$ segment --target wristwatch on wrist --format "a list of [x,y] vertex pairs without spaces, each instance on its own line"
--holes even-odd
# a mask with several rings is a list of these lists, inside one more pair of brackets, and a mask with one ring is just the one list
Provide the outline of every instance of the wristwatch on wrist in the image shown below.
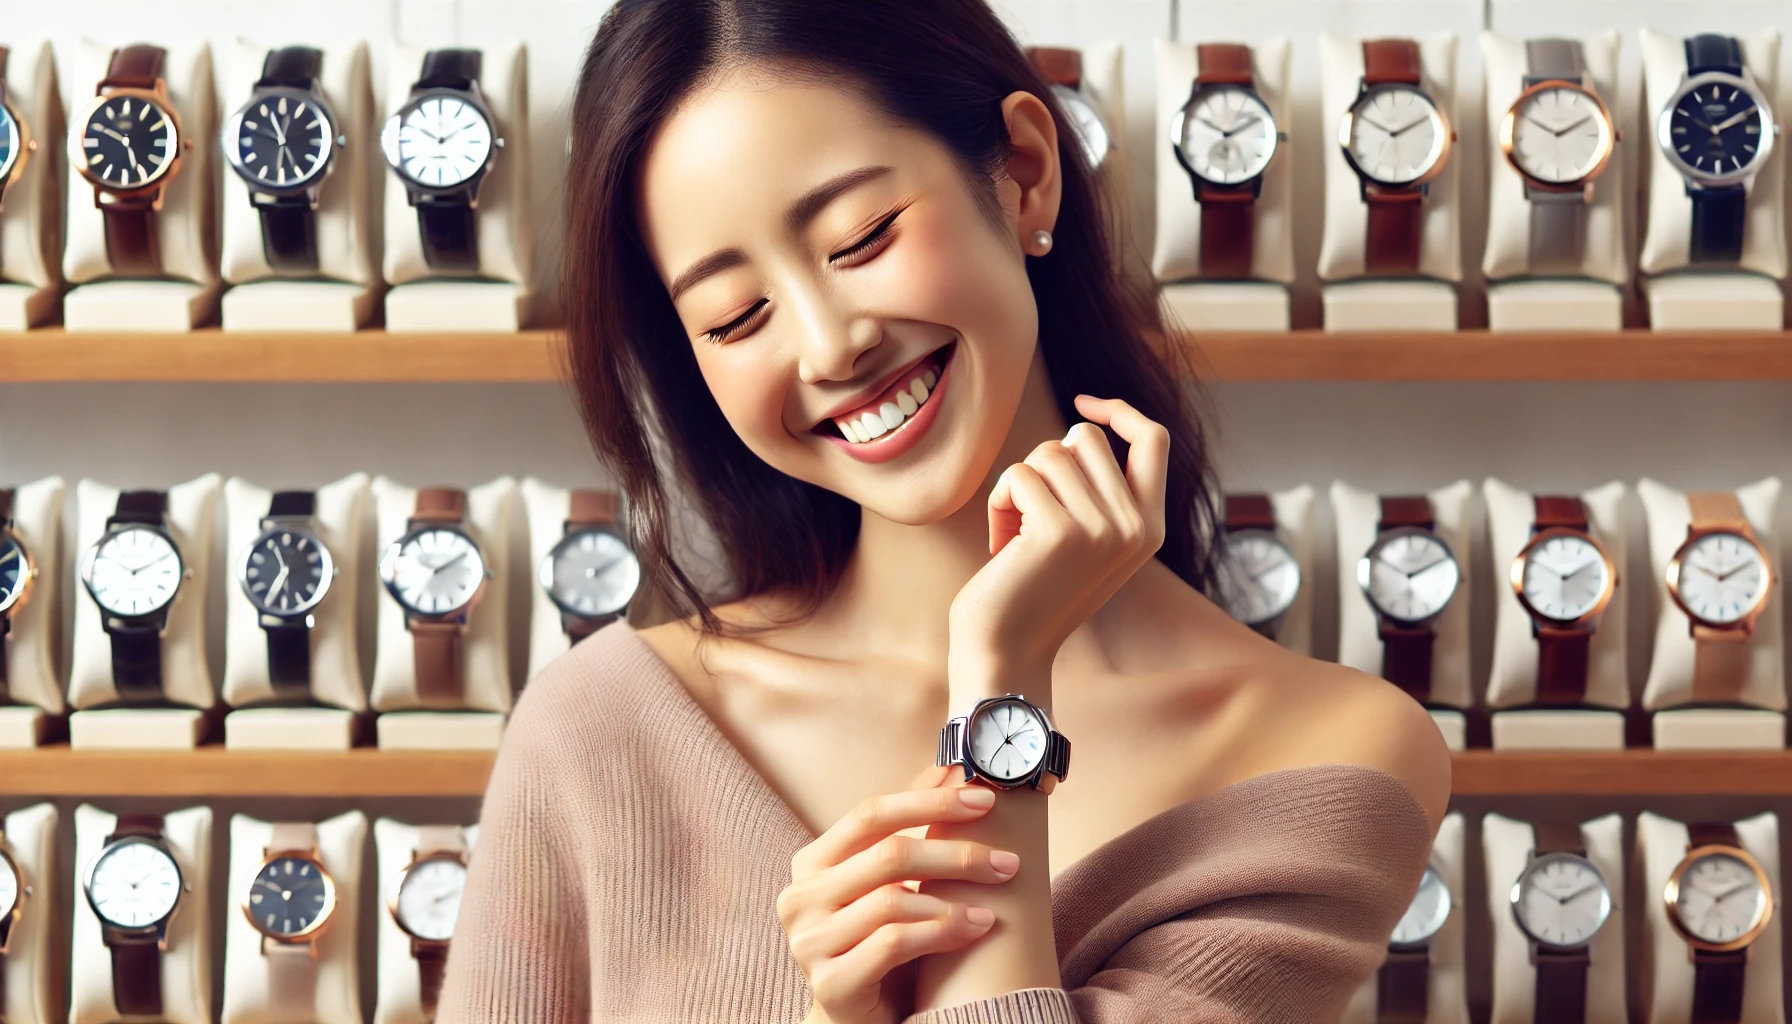
[[479,85],[483,52],[470,49],[440,49],[426,53],[420,75],[403,106],[385,122],[380,141],[387,162],[405,188],[409,203],[416,209],[423,257],[432,270],[470,274],[479,271],[476,217],[479,190],[496,151],[505,142],[494,133],[494,122]]
[[1430,698],[1432,653],[1435,637],[1435,621],[1451,602],[1460,584],[1460,567],[1448,544],[1434,530],[1432,507],[1427,497],[1381,497],[1376,539],[1357,565],[1357,582],[1378,619],[1378,632],[1384,647],[1382,676],[1422,702]]
[[1585,248],[1586,208],[1593,198],[1593,183],[1605,170],[1620,135],[1607,108],[1590,83],[1581,42],[1547,37],[1527,41],[1524,89],[1505,114],[1499,128],[1499,145],[1506,159],[1522,179],[1530,211],[1529,271],[1534,275],[1579,274]]
[[97,86],[95,99],[72,120],[68,138],[70,164],[95,188],[95,202],[102,215],[108,261],[115,276],[154,277],[163,274],[155,216],[162,209],[166,186],[179,174],[184,153],[192,145],[183,135],[180,119],[170,99],[163,73],[166,52],[162,47],[140,44],[114,50],[105,77]]
[[315,1013],[318,939],[331,924],[337,904],[336,883],[319,855],[316,825],[309,823],[275,823],[263,859],[239,904],[243,913],[261,937],[261,952],[268,967],[268,1005],[283,1020],[311,1020]]
[[1765,167],[1780,129],[1772,115],[1772,104],[1745,67],[1739,42],[1733,37],[1705,33],[1684,40],[1687,72],[1657,116],[1656,139],[1667,160],[1682,176],[1691,205],[1689,261],[1693,264],[1719,265],[1736,263],[1743,253],[1748,189],[1756,174]]
[[1298,560],[1277,534],[1277,525],[1270,499],[1264,494],[1225,495],[1220,537],[1221,553],[1218,592],[1222,605],[1236,619],[1272,640],[1278,634],[1284,617],[1298,594],[1302,583]]
[[1578,824],[1546,823],[1536,825],[1534,847],[1518,880],[1514,883],[1510,900],[1515,921],[1529,941],[1535,976],[1534,1024],[1584,1024],[1590,942],[1611,915],[1613,896],[1601,872],[1587,857]]
[[17,862],[8,851],[4,835],[0,832],[0,1010],[6,1006],[6,957],[9,952],[12,936],[17,932],[26,901],[32,894],[32,890]]
[[247,102],[226,121],[221,140],[228,164],[248,186],[251,204],[260,215],[264,256],[269,266],[282,272],[317,273],[318,263],[315,218],[320,188],[333,169],[334,147],[347,144],[318,81],[324,54],[317,49],[296,46],[270,51]]
[[1428,1016],[1428,993],[1433,943],[1453,910],[1453,899],[1448,887],[1435,867],[1428,864],[1416,894],[1391,935],[1386,959],[1378,974],[1377,1024],[1425,1024]]
[[269,679],[277,698],[306,699],[311,696],[311,631],[316,624],[312,612],[322,603],[337,572],[329,548],[315,533],[315,492],[287,491],[274,494],[260,532],[244,552],[238,566],[238,583],[257,613],[259,625],[266,635]]
[[1544,704],[1579,704],[1585,701],[1588,678],[1590,642],[1618,585],[1618,571],[1602,544],[1589,533],[1589,516],[1580,498],[1536,496],[1531,538],[1512,563],[1509,580],[1520,604],[1532,619],[1532,632],[1538,643],[1537,703]]
[[463,829],[453,826],[420,826],[410,863],[402,869],[390,890],[388,909],[398,927],[411,939],[411,954],[418,964],[421,1008],[426,1019],[435,1018],[445,964],[467,878],[468,852]]
[[1054,47],[1028,47],[1025,52],[1036,71],[1050,84],[1051,90],[1063,107],[1091,169],[1100,169],[1112,146],[1112,137],[1100,110],[1086,90],[1082,74],[1082,56],[1080,50]]
[[378,570],[388,592],[405,612],[407,627],[413,638],[416,693],[425,706],[460,707],[464,699],[463,637],[471,611],[479,604],[491,575],[479,545],[466,528],[466,492],[439,488],[418,490],[415,509],[405,534],[386,548]]
[[1199,255],[1201,276],[1212,278],[1249,278],[1253,261],[1254,203],[1261,191],[1263,178],[1280,142],[1285,139],[1267,105],[1255,89],[1251,48],[1240,44],[1212,43],[1197,45],[1197,75],[1189,98],[1170,120],[1170,140],[1173,153],[1190,178],[1200,210]]
[[26,605],[39,570],[13,526],[14,489],[0,487],[0,701],[8,696],[7,644],[10,634],[12,616]]
[[1737,1024],[1742,1018],[1745,973],[1751,945],[1764,933],[1772,915],[1774,894],[1768,875],[1757,859],[1741,847],[1734,825],[1727,823],[1688,823],[1689,843],[1686,855],[1671,872],[1664,890],[1668,922],[1689,946],[1695,973],[1691,1019],[1699,1024]]
[[1696,650],[1692,686],[1693,700],[1700,702],[1734,702],[1740,699],[1749,671],[1749,646],[1757,620],[1765,612],[1776,579],[1767,550],[1759,543],[1733,492],[1708,492],[1688,494],[1691,518],[1687,537],[1667,566],[1666,587],[1675,604],[1688,616]]
[[121,815],[88,869],[84,884],[86,900],[100,922],[102,939],[111,954],[114,1003],[120,1015],[162,1017],[161,954],[167,949],[167,927],[188,888],[172,849],[163,833],[163,817],[151,815]]
[[1362,45],[1365,70],[1357,97],[1341,120],[1338,140],[1347,163],[1360,180],[1361,196],[1368,209],[1364,268],[1371,275],[1409,275],[1418,273],[1423,233],[1423,208],[1428,183],[1445,169],[1455,136],[1446,117],[1422,86],[1421,56],[1417,43],[1409,39],[1366,40]]
[[176,541],[167,528],[165,491],[128,491],[121,494],[101,536],[84,553],[80,566],[81,579],[98,609],[110,642],[114,684],[120,699],[138,701],[159,699],[164,695],[161,638],[171,608],[189,574]]
[[610,491],[574,490],[571,494],[570,514],[564,525],[564,534],[539,565],[538,582],[560,612],[564,631],[576,641],[613,622],[624,613],[639,586],[641,569],[620,528],[620,496]]
[[951,718],[941,730],[936,757],[936,766],[962,766],[966,783],[978,781],[1002,790],[1030,787],[1048,795],[1068,774],[1071,742],[1053,729],[1046,711],[1019,695],[1010,694],[978,701],[967,716]]
[[6,84],[9,49],[0,45],[0,210],[3,210],[4,191],[21,177],[30,155],[37,150],[37,142],[31,135],[28,123],[10,101]]

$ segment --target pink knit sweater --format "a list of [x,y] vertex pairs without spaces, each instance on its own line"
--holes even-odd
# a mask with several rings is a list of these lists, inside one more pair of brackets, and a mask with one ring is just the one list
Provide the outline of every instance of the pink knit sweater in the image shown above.
[[[517,706],[490,784],[441,1002],[440,1024],[603,1022],[797,1022],[810,1009],[808,992],[774,913],[776,895],[789,882],[791,856],[814,836],[699,708],[673,674],[626,625],[617,624],[580,644],[533,681]],[[1376,769],[1337,765],[1270,773],[1171,809],[1098,848],[1053,879],[1053,912],[1064,989],[1031,989],[914,1016],[909,1024],[1245,1024],[1335,1021],[1352,992],[1381,963],[1388,935],[1414,892],[1429,853],[1430,832],[1424,811],[1396,779]]]

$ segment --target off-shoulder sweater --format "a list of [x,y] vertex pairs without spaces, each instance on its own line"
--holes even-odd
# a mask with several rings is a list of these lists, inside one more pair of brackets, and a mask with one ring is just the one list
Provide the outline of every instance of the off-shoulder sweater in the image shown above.
[[[809,1010],[809,993],[775,913],[776,896],[790,881],[790,857],[815,836],[714,724],[667,667],[627,625],[618,623],[581,643],[534,679],[517,704],[489,785],[440,1003],[440,1024],[561,1024],[565,1022],[799,1022]],[[1052,879],[1053,920],[1063,988],[1029,989],[915,1015],[908,1024],[1244,1024],[1336,1021],[1354,989],[1381,963],[1389,933],[1417,888],[1431,844],[1427,816],[1404,786],[1386,772],[1358,766],[1328,765],[1265,774],[1171,808],[1101,846]]]

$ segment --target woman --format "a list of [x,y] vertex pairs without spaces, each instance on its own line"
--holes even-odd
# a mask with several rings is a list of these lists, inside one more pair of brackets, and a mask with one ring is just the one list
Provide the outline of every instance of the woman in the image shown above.
[[[585,61],[574,111],[565,272],[573,380],[593,440],[628,492],[639,547],[659,584],[689,615],[637,632],[619,623],[580,645],[534,681],[519,703],[494,774],[442,998],[442,1021],[1071,1022],[1328,1020],[1378,964],[1389,932],[1415,889],[1448,796],[1449,760],[1424,710],[1381,681],[1291,655],[1233,622],[1200,594],[1211,578],[1212,499],[1199,423],[1149,342],[1163,330],[1149,296],[1132,293],[1112,266],[1092,176],[1048,91],[982,0],[621,0],[604,19]],[[933,763],[946,720],[1002,694],[1024,695],[1075,747],[1063,785],[999,789]],[[712,608],[670,551],[664,479],[676,480],[712,526],[740,597]],[[1005,754],[1019,730],[982,749]]]

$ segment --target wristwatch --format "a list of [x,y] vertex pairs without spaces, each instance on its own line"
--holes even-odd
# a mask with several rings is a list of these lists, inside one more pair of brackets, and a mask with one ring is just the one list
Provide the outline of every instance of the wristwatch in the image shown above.
[[79,575],[101,614],[102,624],[110,639],[114,685],[121,700],[153,700],[163,696],[162,636],[169,612],[189,574],[178,545],[166,525],[166,493],[158,491],[129,491],[121,493],[102,535],[83,554]]
[[640,565],[619,527],[620,504],[617,493],[575,489],[571,494],[570,514],[564,525],[564,534],[539,565],[538,581],[561,614],[563,630],[575,640],[591,634],[621,616],[637,590],[641,575]]
[[1514,594],[1532,620],[1532,632],[1538,643],[1537,703],[1545,704],[1576,704],[1584,702],[1588,679],[1590,641],[1618,585],[1618,572],[1604,546],[1589,533],[1589,516],[1580,498],[1536,496],[1531,538],[1513,561],[1509,575]]
[[9,488],[0,488],[0,699],[7,696],[8,677],[6,645],[10,632],[12,615],[26,605],[39,570],[22,540],[14,529],[12,519],[15,491]]
[[1274,512],[1268,497],[1262,494],[1225,495],[1220,537],[1222,570],[1218,590],[1222,605],[1236,619],[1272,640],[1278,634],[1283,618],[1297,596],[1302,582],[1298,560],[1277,534]]
[[1772,915],[1774,893],[1764,867],[1741,846],[1734,826],[1728,823],[1688,823],[1689,843],[1686,855],[1671,872],[1664,890],[1668,922],[1689,946],[1695,972],[1691,1019],[1700,1024],[1736,1024],[1742,1019],[1745,973],[1751,945],[1763,934]]
[[1745,230],[1748,187],[1759,170],[1765,166],[1780,128],[1773,119],[1771,103],[1744,66],[1741,48],[1736,38],[1705,33],[1684,40],[1687,72],[1657,116],[1656,141],[1670,164],[1682,175],[1692,208],[1689,257],[1692,264],[1733,264],[1741,258]]
[[162,47],[140,44],[114,50],[105,77],[97,86],[95,99],[70,122],[80,127],[67,133],[71,165],[95,188],[95,202],[103,217],[107,257],[114,275],[152,277],[162,275],[155,216],[162,208],[166,186],[179,174],[184,154],[190,147],[168,93],[163,71],[166,53]]
[[1506,159],[1522,179],[1530,211],[1529,269],[1532,274],[1579,274],[1585,248],[1586,208],[1593,198],[1593,183],[1605,170],[1620,135],[1605,104],[1591,86],[1582,44],[1576,40],[1550,38],[1527,40],[1524,89],[1505,114],[1499,126],[1499,145]]
[[4,191],[21,177],[30,155],[37,149],[37,143],[31,135],[28,123],[10,101],[6,85],[6,73],[10,49],[0,45],[0,209],[3,209]]
[[480,600],[491,576],[478,543],[465,528],[466,492],[439,488],[418,490],[415,509],[406,533],[386,548],[378,568],[386,589],[405,612],[407,628],[413,637],[416,694],[424,705],[458,707],[465,695],[461,645],[469,616]]
[[1739,699],[1748,674],[1748,645],[1757,621],[1766,609],[1776,579],[1769,555],[1759,543],[1733,492],[1706,492],[1687,495],[1691,516],[1688,535],[1667,566],[1666,587],[1675,604],[1688,616],[1695,647],[1692,699],[1703,702],[1734,702]]
[[409,864],[401,870],[391,890],[388,909],[398,927],[411,939],[411,952],[418,965],[421,1007],[427,1020],[435,1017],[447,957],[467,877],[468,851],[463,830],[453,826],[427,826],[418,828],[418,839]]
[[1261,191],[1263,176],[1284,136],[1267,104],[1255,90],[1251,48],[1240,44],[1211,43],[1197,45],[1197,74],[1189,99],[1170,119],[1171,150],[1191,180],[1200,212],[1199,259],[1202,276],[1213,278],[1249,278],[1253,259],[1254,203]]
[[936,766],[962,766],[966,783],[977,781],[1002,790],[1030,787],[1048,795],[1068,774],[1071,742],[1053,728],[1044,710],[1020,695],[1010,694],[978,701],[967,715],[950,719],[941,730],[936,757]]
[[1534,848],[1512,890],[1510,900],[1515,922],[1530,942],[1531,958],[1536,974],[1533,1024],[1584,1024],[1590,942],[1611,915],[1612,894],[1601,872],[1586,856],[1578,824],[1545,823],[1535,826]]
[[163,834],[164,822],[160,816],[122,815],[89,868],[83,885],[86,898],[101,925],[102,940],[111,953],[114,1002],[120,1015],[162,1017],[161,955],[167,948],[167,927],[188,888],[171,847]]
[[1112,137],[1102,114],[1084,88],[1081,51],[1075,49],[1048,47],[1027,47],[1025,53],[1034,68],[1048,83],[1053,93],[1062,105],[1091,169],[1099,169],[1112,147]]
[[1428,993],[1433,942],[1452,912],[1453,900],[1449,888],[1435,866],[1427,864],[1417,893],[1392,932],[1385,961],[1378,974],[1377,1024],[1424,1024],[1428,1016]]
[[0,833],[0,1011],[6,1006],[5,959],[10,950],[10,942],[22,918],[25,902],[32,894],[32,890],[17,862],[8,852],[4,835]]
[[324,54],[317,49],[296,46],[270,51],[247,102],[225,122],[221,143],[228,163],[248,186],[251,204],[260,215],[264,256],[273,270],[314,274],[318,269],[315,216],[320,188],[333,169],[334,147],[347,144],[318,81]]
[[1448,544],[1435,532],[1432,508],[1427,497],[1381,497],[1377,538],[1357,564],[1357,582],[1378,619],[1378,633],[1384,645],[1382,676],[1423,703],[1430,697],[1432,650],[1436,634],[1435,622],[1452,600],[1460,584],[1460,567]]
[[1361,197],[1367,208],[1365,267],[1369,274],[1408,275],[1418,272],[1423,232],[1423,205],[1428,183],[1445,169],[1455,136],[1446,117],[1422,86],[1421,59],[1417,43],[1409,39],[1366,40],[1362,45],[1365,71],[1357,97],[1341,120],[1338,140],[1348,164],[1360,179]]
[[331,924],[337,904],[336,884],[319,855],[316,825],[309,823],[275,823],[261,863],[240,902],[242,912],[261,937],[261,951],[268,968],[268,1005],[281,1019],[311,1020],[315,1012],[318,939]]
[[269,679],[277,697],[303,699],[311,695],[311,631],[316,624],[312,613],[324,600],[336,573],[330,549],[315,533],[315,492],[287,491],[273,494],[267,516],[260,521],[261,531],[242,554],[237,574],[242,591],[256,611],[259,624],[266,636]]
[[409,202],[417,211],[423,257],[432,270],[471,273],[479,269],[476,216],[480,186],[503,139],[497,137],[479,85],[482,51],[467,49],[443,49],[428,52],[407,101],[385,124],[380,139],[386,160],[406,190]]

